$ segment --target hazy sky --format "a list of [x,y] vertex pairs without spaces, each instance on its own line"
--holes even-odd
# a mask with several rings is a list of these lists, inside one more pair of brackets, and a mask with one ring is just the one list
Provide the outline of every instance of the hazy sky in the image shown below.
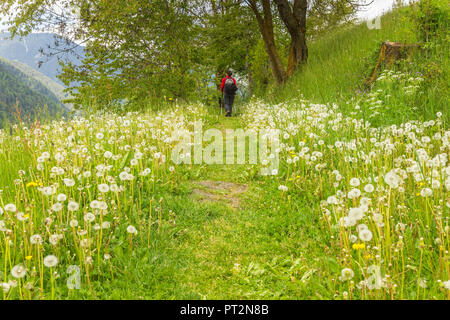
[[[392,6],[395,1],[396,0],[374,0],[374,1],[371,6],[367,7],[364,8],[358,15],[359,17],[363,19],[374,18],[381,15],[382,13],[387,11],[392,8]],[[408,0],[404,0],[403,3],[407,3],[410,1]]]

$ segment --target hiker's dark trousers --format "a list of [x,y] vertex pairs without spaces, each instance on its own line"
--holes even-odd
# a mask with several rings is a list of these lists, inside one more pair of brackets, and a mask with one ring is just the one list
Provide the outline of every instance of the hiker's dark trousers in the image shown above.
[[235,95],[232,95],[224,94],[224,103],[226,112],[231,114],[232,112],[233,105],[235,97]]

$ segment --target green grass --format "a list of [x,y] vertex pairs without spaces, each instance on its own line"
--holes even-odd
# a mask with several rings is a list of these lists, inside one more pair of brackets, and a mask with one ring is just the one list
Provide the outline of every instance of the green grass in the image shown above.
[[318,39],[313,40],[309,45],[309,55],[308,64],[302,67],[288,82],[282,90],[278,90],[272,97],[275,101],[285,101],[296,95],[302,94],[305,98],[318,103],[339,102],[348,100],[364,81],[369,72],[369,68],[375,66],[374,56],[380,51],[382,41],[390,41],[412,43],[416,41],[415,34],[411,31],[412,25],[405,13],[409,9],[403,9],[398,12],[391,12],[381,17],[381,29],[369,29],[365,23],[358,25],[334,30]]

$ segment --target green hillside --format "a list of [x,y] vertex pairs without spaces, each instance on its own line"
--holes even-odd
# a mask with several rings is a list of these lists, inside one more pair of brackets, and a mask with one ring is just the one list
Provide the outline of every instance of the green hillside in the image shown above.
[[16,60],[12,61],[0,57],[0,61],[1,61],[10,65],[15,69],[19,70],[21,73],[18,74],[20,78],[24,81],[34,89],[38,90],[43,90],[42,85],[50,91],[50,92],[44,90],[43,94],[51,96],[53,95],[58,99],[54,101],[60,102],[68,97],[64,91],[65,87],[42,73],[23,63]]
[[21,113],[21,120],[31,121],[37,118],[51,118],[59,116],[66,113],[67,109],[61,104],[57,96],[53,93],[44,85],[37,80],[27,75],[3,60],[0,63],[0,124],[16,119],[16,103]]

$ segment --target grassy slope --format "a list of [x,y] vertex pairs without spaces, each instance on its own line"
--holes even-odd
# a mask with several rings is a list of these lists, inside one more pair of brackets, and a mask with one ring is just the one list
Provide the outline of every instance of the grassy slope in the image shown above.
[[[373,70],[383,41],[389,41],[405,43],[418,43],[410,7],[403,7],[381,17],[381,29],[369,29],[366,23],[343,29],[338,29],[312,42],[309,46],[310,53],[308,64],[302,67],[288,82],[285,87],[269,94],[265,99],[275,103],[289,100],[302,94],[308,100],[319,103],[338,103],[343,110],[349,112],[354,110],[346,110],[346,102],[356,95],[359,89],[364,89],[363,82]],[[415,56],[411,65],[402,66],[402,71],[411,72],[432,73],[434,69],[438,69],[438,74],[431,74],[423,96],[416,99],[413,104],[418,108],[414,113],[408,114],[408,119],[417,118],[427,119],[434,118],[438,110],[445,113],[448,106],[449,49],[447,40],[444,35],[439,46],[432,48],[428,52]],[[393,107],[398,108],[400,104],[404,104],[402,112],[414,107],[411,102],[397,101]],[[398,118],[393,112],[388,119],[398,123],[405,120]],[[386,119],[382,122],[386,125]]]
[[405,14],[406,7],[398,12],[391,12],[381,17],[381,29],[369,29],[366,24],[336,30],[312,42],[309,47],[309,61],[287,84],[284,89],[279,91],[273,97],[275,101],[284,101],[299,93],[303,94],[306,98],[319,103],[327,103],[331,101],[340,102],[350,98],[364,80],[364,75],[368,70],[368,66],[374,66],[374,54],[379,51],[382,41],[406,42],[410,43],[416,41],[415,35],[410,31],[411,23]]

